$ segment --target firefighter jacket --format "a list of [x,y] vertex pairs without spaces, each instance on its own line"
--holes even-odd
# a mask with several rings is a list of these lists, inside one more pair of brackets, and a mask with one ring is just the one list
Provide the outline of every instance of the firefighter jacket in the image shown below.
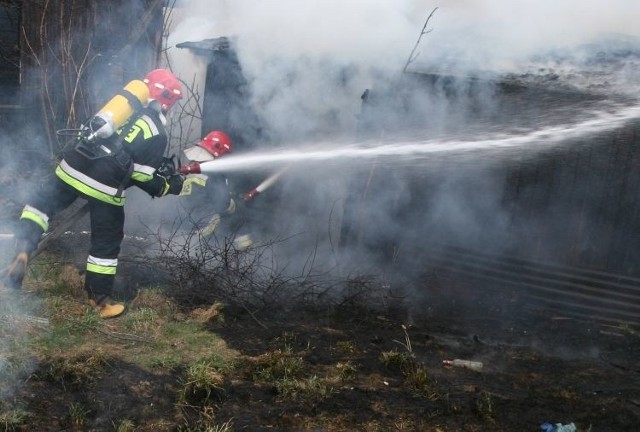
[[213,175],[193,174],[186,177],[180,196],[189,196],[189,198],[182,204],[184,208],[188,209],[193,220],[209,219],[214,214],[219,213],[223,213],[229,209],[232,204],[232,195],[227,177],[219,174]]
[[126,188],[136,185],[154,197],[167,195],[169,188],[169,184],[166,178],[158,174],[157,170],[161,165],[167,146],[167,134],[160,117],[160,113],[151,108],[144,108],[112,136],[96,144],[107,149],[104,156],[89,158],[75,146],[67,146],[63,152],[62,158],[55,170],[57,176],[64,182],[82,194],[116,206],[123,206],[126,198]]

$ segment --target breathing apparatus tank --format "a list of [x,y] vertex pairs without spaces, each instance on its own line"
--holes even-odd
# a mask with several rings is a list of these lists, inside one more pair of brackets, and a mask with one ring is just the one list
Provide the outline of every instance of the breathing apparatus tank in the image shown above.
[[146,106],[149,100],[149,88],[142,80],[133,80],[126,85],[121,91],[108,102],[91,118],[86,126],[87,131],[86,140],[92,141],[98,138],[107,138],[115,133],[131,116],[135,112]]

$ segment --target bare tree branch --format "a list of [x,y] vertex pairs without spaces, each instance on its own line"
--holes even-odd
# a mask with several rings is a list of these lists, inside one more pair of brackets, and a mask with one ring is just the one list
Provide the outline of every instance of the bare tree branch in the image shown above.
[[415,53],[418,47],[421,40],[422,36],[432,31],[432,29],[426,30],[427,26],[430,20],[434,14],[438,7],[435,7],[431,12],[427,18],[422,29],[420,34],[407,60],[403,69],[403,72],[406,72],[409,65],[418,57],[419,53]]

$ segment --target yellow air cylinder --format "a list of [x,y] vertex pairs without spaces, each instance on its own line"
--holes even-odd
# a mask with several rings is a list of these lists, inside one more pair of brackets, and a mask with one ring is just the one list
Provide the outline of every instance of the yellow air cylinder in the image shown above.
[[133,80],[124,87],[123,91],[115,96],[101,108],[89,123],[91,132],[89,139],[102,138],[106,138],[110,136],[126,122],[136,110],[139,102],[140,106],[146,106],[150,97],[147,85],[142,80]]

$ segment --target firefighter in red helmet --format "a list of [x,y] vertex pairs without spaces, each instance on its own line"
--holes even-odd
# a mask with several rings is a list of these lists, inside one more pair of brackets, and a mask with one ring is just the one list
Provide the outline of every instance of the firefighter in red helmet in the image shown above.
[[184,150],[185,155],[189,160],[194,161],[201,162],[213,160],[222,156],[232,151],[232,142],[229,136],[223,132],[215,130],[215,131],[210,132],[202,139],[200,143],[194,146]]
[[173,73],[165,69],[155,69],[148,73],[143,80],[147,85],[149,90],[151,100],[155,100],[160,105],[160,109],[163,114],[166,114],[169,110],[178,100],[182,98],[182,87],[180,82]]
[[[113,109],[103,110],[105,115],[96,115],[86,123],[75,138],[63,149],[61,157],[55,168],[55,178],[43,184],[23,209],[16,232],[15,257],[2,274],[2,282],[9,287],[19,289],[22,285],[30,255],[36,250],[43,233],[47,232],[50,218],[80,198],[88,202],[90,215],[91,243],[86,265],[85,284],[89,304],[96,309],[102,318],[111,318],[123,313],[126,305],[111,300],[121,244],[124,237],[124,206],[126,199],[126,189],[135,185],[154,197],[179,194],[183,186],[184,176],[162,167],[168,143],[165,114],[182,98],[182,84],[173,73],[165,69],[157,69],[148,73],[142,82],[137,81],[146,94],[138,95],[126,90],[139,87],[129,85],[110,102],[115,106],[119,103],[132,114],[128,117],[122,116],[123,124],[110,128],[105,126],[119,117]],[[105,131],[114,131],[110,136],[103,136],[98,132]]]
[[[221,222],[222,216],[233,214],[237,207],[230,191],[229,184],[227,177],[221,174],[213,175],[191,174],[186,177],[181,195],[190,197],[189,202],[185,205],[190,214],[190,219],[194,221],[198,227],[200,235],[205,237],[211,235]],[[221,131],[215,130],[210,132],[196,145],[184,150],[185,156],[192,162],[208,162],[219,158],[233,150],[232,142],[229,136]]]

